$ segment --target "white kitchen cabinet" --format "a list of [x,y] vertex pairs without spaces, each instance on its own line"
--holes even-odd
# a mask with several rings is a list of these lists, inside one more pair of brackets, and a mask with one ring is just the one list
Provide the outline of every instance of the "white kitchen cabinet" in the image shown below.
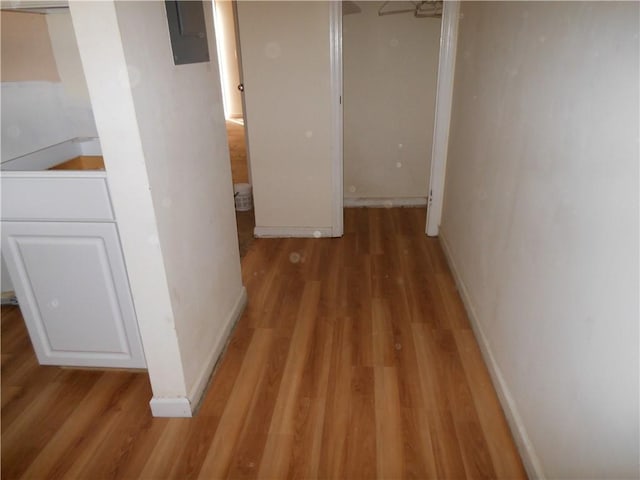
[[[41,171],[42,178],[37,178],[38,174],[5,174],[2,179],[3,195],[2,250],[38,360],[41,364],[98,367],[146,368],[145,361],[116,224],[112,217],[110,204],[104,176],[95,172],[79,174],[53,174]],[[75,202],[64,198],[77,192],[76,186],[82,190],[87,183],[93,187],[83,191],[83,197],[75,196]],[[54,197],[42,197],[43,192]]]

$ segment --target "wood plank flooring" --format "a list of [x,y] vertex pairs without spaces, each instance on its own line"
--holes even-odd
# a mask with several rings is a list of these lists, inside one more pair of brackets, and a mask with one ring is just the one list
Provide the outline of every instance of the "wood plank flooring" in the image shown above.
[[[226,120],[226,126],[232,174],[232,180],[234,184],[249,182],[244,125],[240,124],[236,121]],[[246,254],[255,239],[253,234],[255,225],[254,209],[247,211],[236,211],[236,221],[239,247],[240,257],[243,258]]]
[[258,239],[243,260],[243,275],[250,299],[195,419],[152,419],[147,403],[152,394],[144,373],[83,371],[38,366],[17,307],[2,308],[2,478],[57,479],[162,479],[222,478],[247,479],[321,478],[326,479],[397,479],[526,478],[523,468],[438,242],[424,236],[425,209],[346,209],[343,239]]
[[50,170],[104,170],[105,168],[104,161],[102,156],[79,156],[50,168]]
[[245,129],[244,125],[231,120],[226,120],[226,127],[229,149],[232,174],[233,183],[249,183],[245,136]]

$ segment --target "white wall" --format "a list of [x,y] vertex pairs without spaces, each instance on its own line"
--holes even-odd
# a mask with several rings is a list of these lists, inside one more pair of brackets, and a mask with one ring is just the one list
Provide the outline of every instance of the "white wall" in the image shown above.
[[157,223],[151,197],[143,150],[131,92],[132,88],[128,74],[114,1],[102,2],[71,2],[70,9],[99,134],[103,145],[103,153],[111,197],[117,221],[124,256],[154,398],[186,399],[186,388],[164,264],[160,246]]
[[638,478],[639,438],[638,396],[639,224],[639,3],[519,3],[469,3],[462,7],[441,239],[447,248],[487,358],[522,447],[530,474],[556,478]]
[[3,293],[13,291],[13,284],[10,277],[3,257],[0,257],[0,289]]
[[210,62],[175,66],[170,45],[164,2],[72,2],[71,11],[103,148],[106,167],[154,395],[152,406],[154,413],[175,415],[181,404],[191,413],[227,337],[234,317],[241,309],[245,295],[241,282],[229,161],[213,32],[211,4],[205,3],[208,28]]
[[[175,66],[172,59],[164,2],[142,2],[117,2],[117,11],[127,64],[136,71],[133,97],[144,151],[167,276],[187,387],[190,394],[198,383],[207,381],[215,360],[226,340],[225,330],[230,326],[231,316],[244,291],[241,279],[231,172],[218,68],[211,2],[205,2],[210,62]],[[142,22],[146,25],[145,31],[138,28]]]
[[[3,28],[2,39],[3,67],[1,90],[2,101],[1,106],[2,125],[1,162],[5,163],[32,153],[76,138],[98,137],[90,104],[69,13],[44,15],[25,13],[3,12]],[[19,167],[13,162],[11,169],[21,168],[27,170],[34,168],[34,164],[26,157]],[[56,159],[43,167],[53,166],[60,159]],[[38,64],[50,65],[45,71]]]
[[354,2],[361,9],[360,13],[345,15],[343,21],[344,117],[344,199],[361,198],[388,198],[427,197],[431,156],[441,21],[437,18],[415,18],[412,13],[378,16],[380,2]]
[[78,49],[77,42],[74,31],[70,12],[65,9],[59,13],[45,15],[51,45],[58,73],[68,96],[90,109],[90,98]]
[[97,137],[97,133],[88,91],[74,32],[70,13],[66,10],[59,13],[46,15],[46,19],[53,52],[64,91],[64,102],[62,106],[63,113],[68,123],[74,137]]
[[241,83],[240,79],[236,46],[236,31],[232,0],[215,0],[216,25],[216,33],[218,38],[222,37],[223,41],[218,44],[218,49],[221,54],[220,62],[222,67],[221,69],[223,93],[225,100],[225,115],[229,118],[241,118],[243,115],[241,94],[237,87]]
[[332,225],[331,129],[331,87],[329,45],[329,2],[239,2],[238,7],[249,145],[257,232],[304,231],[329,231]]
[[[73,139],[74,135],[64,115],[65,94],[63,85],[59,83],[33,81],[29,82],[2,82],[0,85],[2,125],[1,152],[1,162],[5,163],[34,152]],[[26,166],[26,170],[31,168]]]

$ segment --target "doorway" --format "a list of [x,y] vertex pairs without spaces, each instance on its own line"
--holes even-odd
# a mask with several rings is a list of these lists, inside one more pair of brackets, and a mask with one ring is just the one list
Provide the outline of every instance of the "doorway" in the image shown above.
[[344,1],[343,6],[343,46],[344,148],[344,207],[426,207],[429,188],[429,179],[435,109],[441,22],[441,4],[429,2],[384,2]]
[[246,120],[244,104],[242,72],[240,45],[238,33],[237,5],[235,0],[213,0],[213,6],[217,49],[227,135],[230,157],[232,178],[236,200],[236,218],[239,248],[241,259],[246,254],[254,238],[255,218],[251,196],[251,173],[248,150]]
[[[440,11],[441,19],[438,43],[439,47],[436,63],[436,81],[432,129],[425,133],[432,139],[431,150],[426,158],[430,159],[426,176],[427,182],[426,198],[427,214],[425,232],[430,236],[437,236],[443,205],[445,174],[456,52],[459,9],[459,0],[441,2]],[[362,11],[359,3],[366,5],[370,2],[357,2],[346,0],[332,3],[331,39],[332,53],[332,69],[336,72],[333,78],[332,92],[340,99],[340,107],[336,111],[333,134],[333,143],[339,147],[332,159],[334,174],[333,202],[336,216],[342,217],[343,201],[345,206],[400,206],[414,203],[416,199],[396,198],[394,203],[392,199],[376,198],[363,200],[358,198],[358,186],[347,180],[343,181],[345,166],[344,156],[350,153],[343,148],[346,120],[343,116],[344,103],[350,102],[348,92],[343,92],[344,48],[345,39],[343,26],[348,15],[359,15]],[[407,10],[403,13],[419,17],[430,17],[433,12],[430,5],[440,2],[377,2],[379,16],[397,15],[389,12],[393,10]],[[405,165],[401,158],[396,158],[395,167],[401,170]],[[400,39],[389,38],[389,44],[396,47],[400,46]],[[404,142],[397,142],[396,147],[402,151],[405,147]],[[347,18],[346,24],[347,36],[351,24]],[[393,164],[393,155],[387,159],[387,164]],[[401,157],[402,153],[394,152],[396,157]],[[349,194],[356,199],[348,199]]]
[[[298,88],[298,84],[293,83],[293,93],[300,92],[310,92],[322,99],[323,105],[330,107],[331,121],[329,140],[331,163],[331,187],[332,197],[330,226],[326,219],[321,221],[322,229],[302,227],[297,224],[303,225],[310,220],[305,219],[301,221],[288,219],[282,212],[289,212],[289,206],[285,205],[269,219],[271,224],[292,225],[283,221],[293,222],[296,226],[264,226],[256,227],[256,232],[260,231],[258,235],[270,236],[285,235],[302,236],[320,231],[322,236],[332,236],[337,237],[342,235],[343,205],[345,190],[352,186],[356,188],[356,193],[360,190],[357,185],[348,183],[343,181],[344,166],[343,157],[343,90],[342,86],[343,72],[343,6],[350,2],[329,2],[329,54],[331,97],[327,97],[326,91],[320,91],[307,81],[303,87]],[[261,66],[247,70],[248,82],[254,78],[262,79],[268,71],[269,79],[274,81],[268,85],[270,89],[256,87],[264,87],[263,82],[256,82],[256,85],[251,84],[248,94],[251,122],[258,126],[256,118],[260,119],[260,140],[256,141],[254,147],[260,149],[261,158],[264,153],[269,163],[277,165],[278,169],[258,172],[258,166],[263,166],[257,164],[255,173],[261,175],[256,179],[262,189],[257,193],[273,192],[273,188],[263,188],[262,175],[274,185],[277,179],[273,174],[281,168],[300,167],[299,163],[283,161],[273,159],[289,159],[287,155],[283,156],[283,146],[287,143],[288,139],[283,138],[283,131],[293,131],[293,129],[276,129],[277,122],[269,122],[269,116],[264,111],[281,112],[277,104],[274,100],[275,96],[269,96],[269,92],[281,92],[280,88],[292,79],[288,77],[283,77],[283,70],[292,69],[298,74],[296,78],[303,74],[308,75],[313,70],[305,62],[307,57],[301,56],[300,58],[290,55],[280,60],[279,70],[271,70],[274,58],[280,58],[280,52],[275,44],[268,43],[266,38],[261,38],[257,33],[252,37],[253,44],[243,36],[246,58],[252,58],[245,66],[257,63]],[[275,15],[269,24],[275,23],[281,28],[287,28],[291,26],[291,30],[285,30],[288,34],[286,40],[295,42],[296,34],[302,38],[303,32],[299,32],[295,27],[301,24],[298,14],[306,21],[305,25],[313,25],[315,38],[318,44],[323,40],[320,35],[326,35],[322,21],[325,10],[317,8],[314,12],[319,21],[314,23],[305,16],[311,7],[300,8],[303,2],[291,2],[291,9],[296,11],[296,15],[289,14],[284,16]],[[243,35],[248,32],[258,32],[262,35],[269,32],[277,36],[278,32],[273,33],[273,27],[263,29],[262,19],[273,13],[266,6],[268,2],[249,2],[237,5],[243,17],[241,24]],[[430,175],[430,169],[427,163],[432,154],[429,148],[423,149],[425,165],[421,174],[425,187],[421,193],[419,201],[424,205],[431,201],[430,192],[436,193],[436,189],[429,186],[429,178],[432,183],[438,178],[443,185],[444,171],[441,167],[438,175]],[[442,74],[442,54],[447,52],[444,34],[445,24],[457,23],[457,16],[452,16],[454,21],[447,21],[448,6],[457,2],[445,2],[442,23],[442,36],[440,29],[436,28],[436,47],[440,42],[444,42],[439,57],[435,54],[438,67],[434,76],[439,86]],[[436,120],[432,124],[431,128],[425,128],[422,136],[431,138],[434,130],[441,124],[443,134],[448,130],[448,122],[439,122],[446,108],[441,109],[440,94],[441,89],[438,85],[435,103],[438,107],[438,111],[432,113]],[[302,118],[306,123],[305,115],[313,118],[312,114],[306,111],[317,107],[311,102],[298,101],[297,106],[300,111],[294,110],[295,118]],[[411,171],[407,162],[402,158],[392,158],[389,165],[398,170],[415,174],[407,177],[419,176],[419,174]],[[316,192],[315,187],[309,185],[308,180],[314,176],[307,172],[307,176],[299,175],[293,178],[299,182],[291,183],[299,190],[303,184],[307,190]],[[270,204],[270,208],[285,198],[294,198],[297,193],[288,184],[284,193],[272,195],[274,201]],[[396,155],[406,155],[410,148],[406,141],[395,141]],[[326,175],[326,169],[324,172],[316,171],[321,163],[317,162],[307,168],[312,168],[315,175]],[[254,113],[252,101],[260,97],[261,103]],[[316,147],[311,154],[321,154],[327,159],[327,153]],[[311,138],[313,128],[306,128],[303,132],[307,138]],[[433,144],[433,149],[435,154],[437,144],[443,145],[439,136]],[[403,38],[398,36],[394,43],[396,47],[402,44]],[[453,57],[449,51],[449,68],[453,68]],[[420,18],[414,20],[420,22],[434,20],[429,18]],[[285,98],[289,98],[290,92],[286,91],[281,93]],[[433,156],[432,168],[436,169],[436,158]],[[247,19],[252,27],[244,29]],[[300,159],[308,163],[309,155]],[[303,65],[302,71],[296,70],[297,65]],[[265,45],[274,47],[264,52]],[[387,96],[388,101],[393,101],[393,96]],[[346,104],[350,101],[348,96],[344,98]],[[432,85],[431,91],[433,94],[436,87]],[[406,2],[411,6],[417,2]],[[383,207],[387,198],[380,203]],[[299,51],[294,48],[289,53]],[[447,139],[445,134],[444,139],[445,147]],[[441,154],[439,158],[444,159],[445,155]],[[307,152],[303,147],[298,150]],[[379,6],[384,2],[375,2]],[[403,203],[397,200],[396,205]],[[389,38],[390,46],[393,38]],[[248,173],[251,177],[251,167]],[[326,70],[321,73],[326,75]],[[413,126],[409,123],[409,129]],[[442,152],[442,148],[436,151]],[[450,75],[451,81],[454,76]],[[393,4],[401,2],[390,2]],[[398,122],[405,120],[401,118]],[[405,196],[401,195],[400,200]]]

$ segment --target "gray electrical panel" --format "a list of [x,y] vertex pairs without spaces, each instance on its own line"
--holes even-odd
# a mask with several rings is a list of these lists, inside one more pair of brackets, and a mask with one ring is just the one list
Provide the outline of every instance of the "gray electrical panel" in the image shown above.
[[206,28],[203,4],[201,0],[175,0],[173,1],[165,1],[171,42],[174,61],[176,65],[205,62],[209,62],[209,57]]

